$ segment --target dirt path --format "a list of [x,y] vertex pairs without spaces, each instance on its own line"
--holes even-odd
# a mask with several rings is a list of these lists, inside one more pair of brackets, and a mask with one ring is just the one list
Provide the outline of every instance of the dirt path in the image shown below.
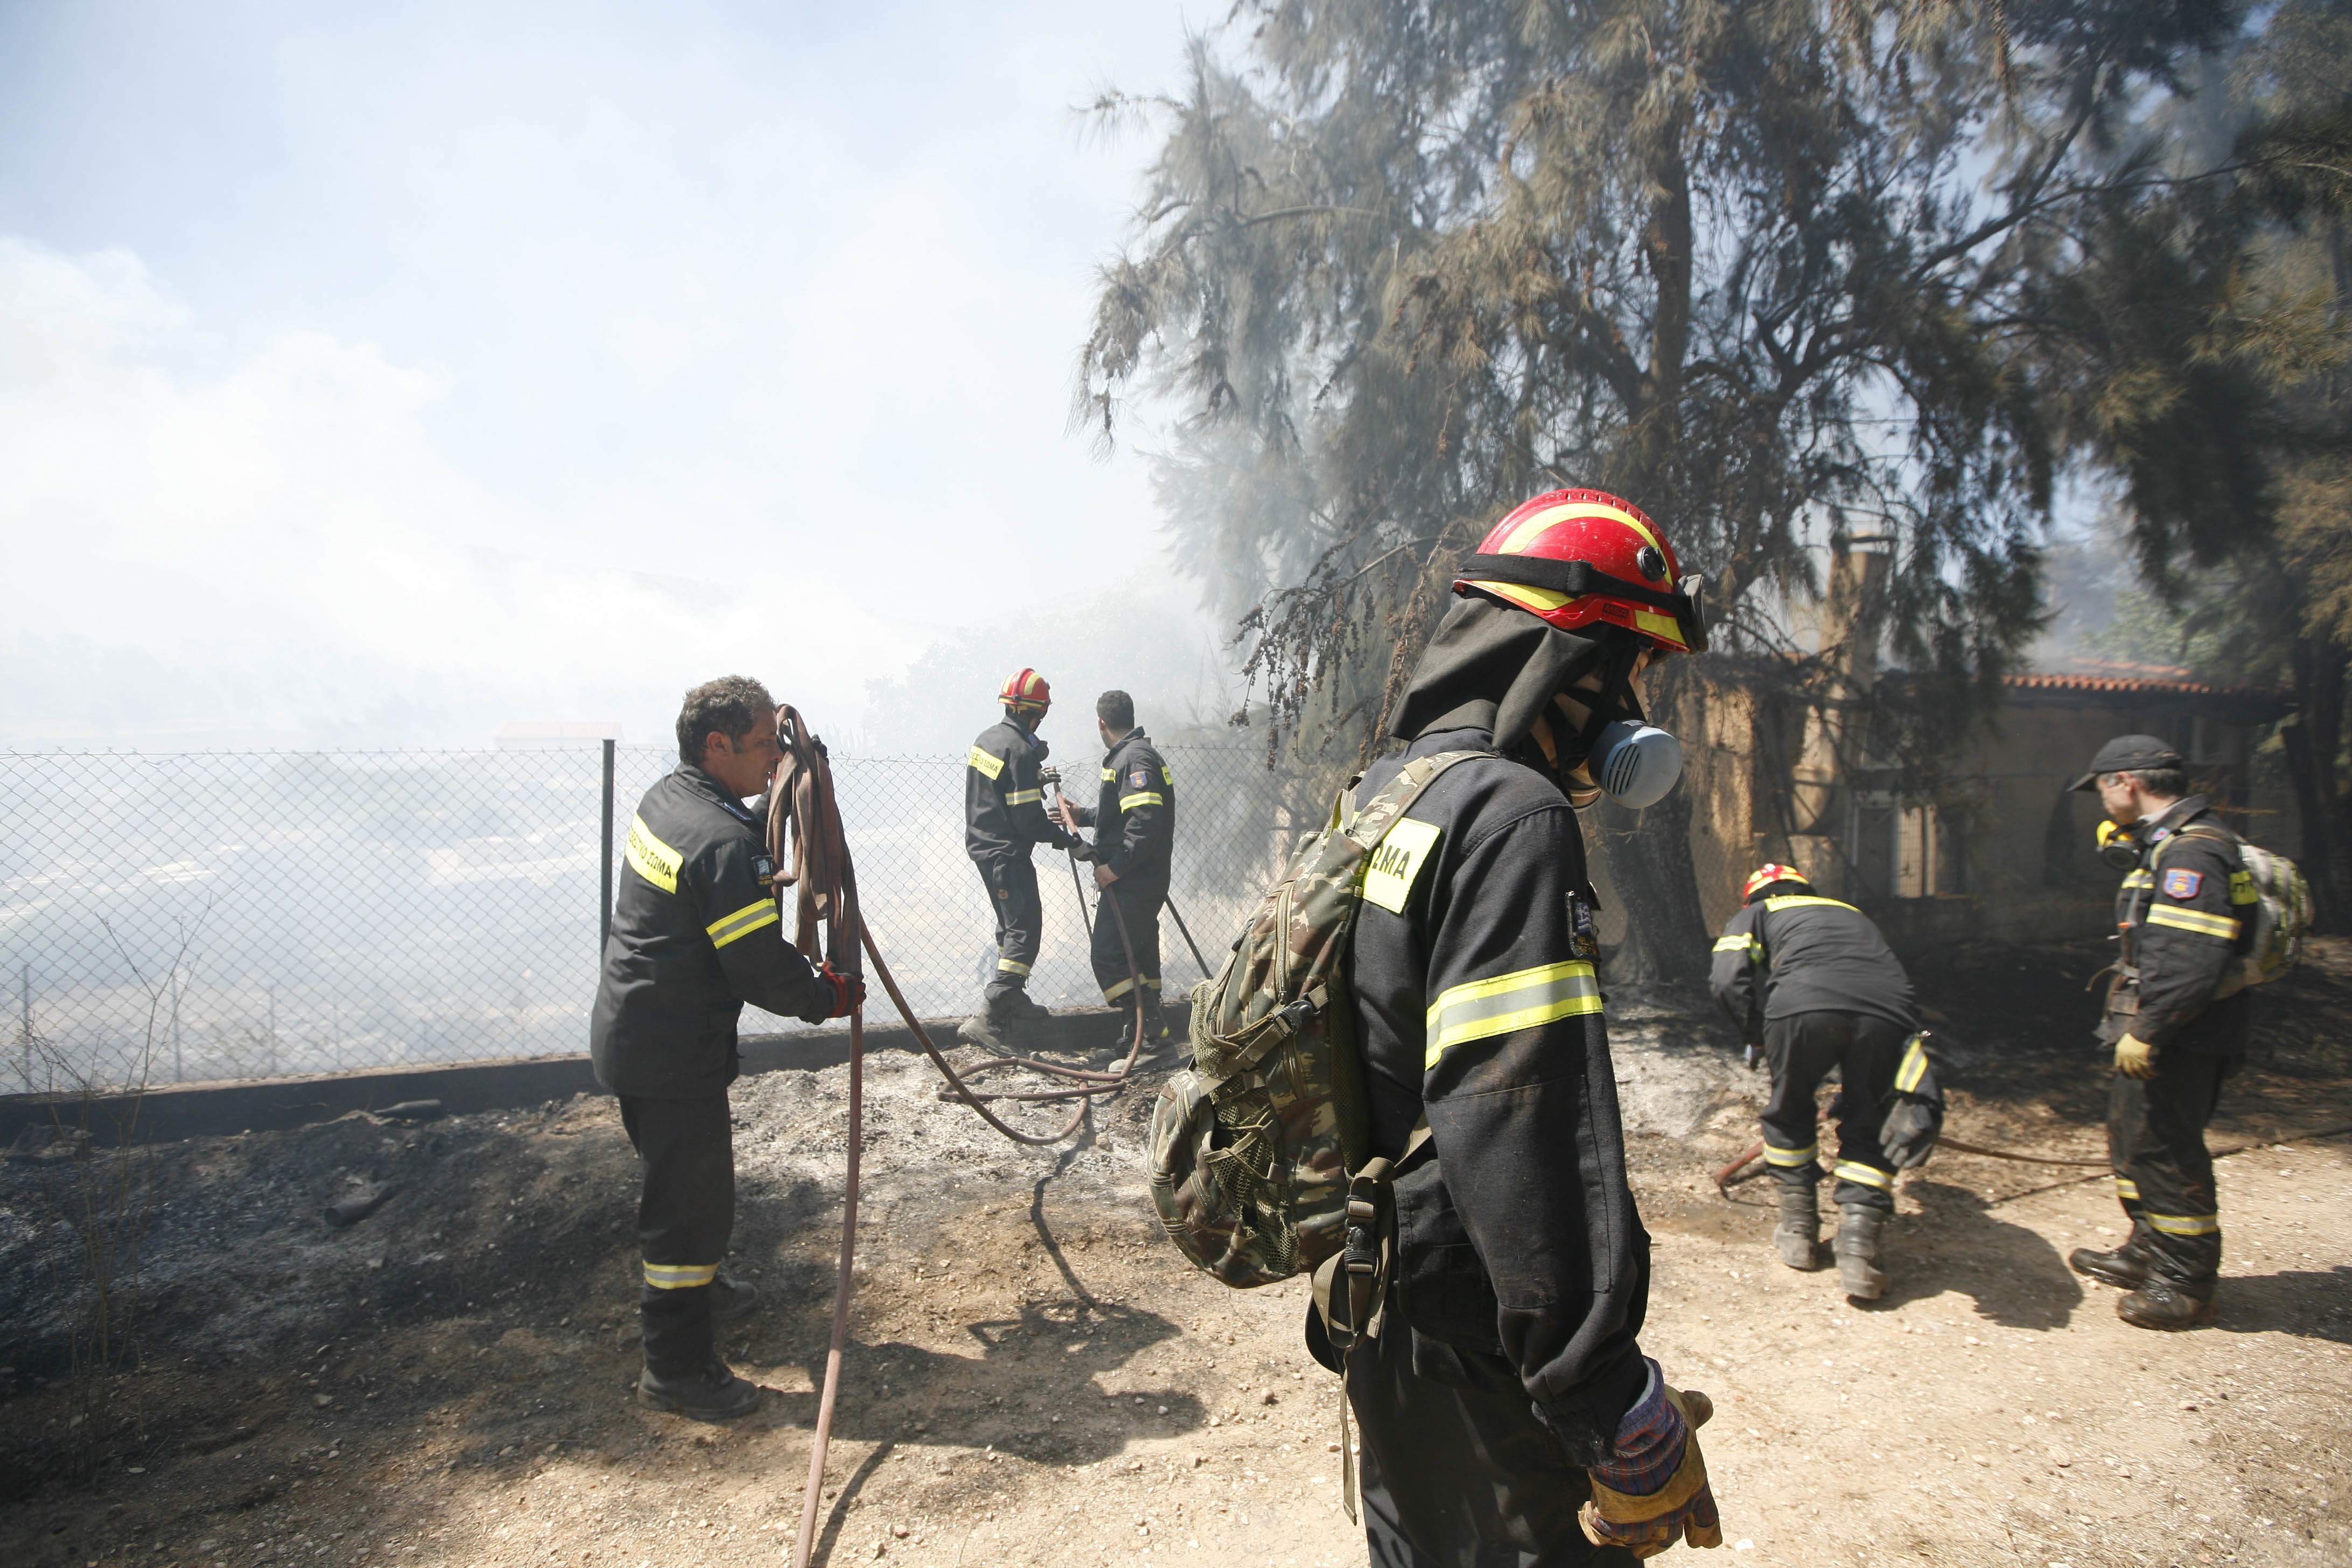
[[[109,1439],[91,1483],[64,1474],[77,1384],[56,1364],[54,1309],[40,1283],[44,1170],[10,1166],[0,1185],[0,1352],[15,1361],[0,1422],[0,1560],[14,1563],[771,1563],[789,1559],[821,1365],[841,1145],[841,1071],[748,1079],[737,1091],[743,1202],[735,1265],[770,1293],[771,1310],[726,1333],[735,1363],[775,1391],[755,1418],[712,1429],[638,1410],[625,1394],[635,1366],[627,1226],[634,1171],[608,1100],[398,1129],[355,1118],[298,1132],[192,1142],[158,1152],[145,1369],[117,1390],[142,1422]],[[1769,1259],[1762,1191],[1719,1199],[1704,1173],[1751,1136],[1755,1080],[1702,1062],[1715,1087],[1697,1123],[1633,1137],[1636,1186],[1658,1245],[1647,1350],[1720,1404],[1706,1437],[1731,1563],[2336,1563],[2351,1561],[2352,1138],[2291,1143],[2222,1162],[2229,1256],[2221,1329],[2177,1337],[2131,1331],[2063,1261],[2072,1246],[2108,1240],[2118,1216],[2103,1183],[1946,1153],[1906,1183],[1887,1301],[1850,1308],[1829,1274],[1796,1275]],[[1340,1512],[1334,1384],[1303,1355],[1297,1289],[1234,1294],[1183,1270],[1155,1230],[1140,1183],[1141,1095],[1112,1107],[1083,1149],[1034,1155],[994,1141],[959,1108],[937,1105],[919,1060],[875,1064],[858,1314],[823,1527],[829,1561],[921,1564],[1356,1564],[1365,1552]],[[1999,1062],[1958,1071],[1954,1136],[2095,1152],[2059,1080],[2081,1058],[1996,1052]],[[2215,1144],[2352,1119],[2341,1062],[2284,1013],[2281,1036],[2295,1047],[2234,1087]],[[324,1228],[317,1206],[355,1181],[406,1183],[382,1212],[345,1232]],[[1670,1031],[1671,1010],[1628,1032],[1623,1068],[1643,1095],[1643,1041]],[[2305,1010],[2336,1005],[2321,975]]]

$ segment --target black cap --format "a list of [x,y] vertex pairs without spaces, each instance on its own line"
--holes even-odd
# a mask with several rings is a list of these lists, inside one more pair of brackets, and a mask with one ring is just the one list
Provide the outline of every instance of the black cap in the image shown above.
[[2100,774],[2147,770],[2184,768],[2186,761],[2180,753],[2158,737],[2143,734],[2119,736],[2105,744],[2091,761],[2090,770],[2067,786],[2073,792],[2093,789]]

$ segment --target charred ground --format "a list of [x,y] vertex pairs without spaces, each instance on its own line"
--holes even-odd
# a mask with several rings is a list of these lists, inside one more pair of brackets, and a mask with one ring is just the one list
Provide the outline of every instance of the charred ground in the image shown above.
[[[124,1369],[101,1378],[72,1371],[68,1330],[79,1277],[74,1216],[106,1154],[66,1149],[0,1168],[0,1557],[29,1563],[639,1562],[777,1560],[796,1526],[838,1234],[844,1071],[763,1073],[736,1090],[740,1203],[733,1266],[767,1293],[766,1310],[726,1336],[731,1359],[773,1391],[760,1415],[732,1428],[702,1428],[634,1407],[634,1166],[610,1100],[591,1098],[408,1126],[359,1115],[294,1131],[194,1140],[144,1151],[133,1167],[138,1259]],[[2326,1562],[2352,1548],[2339,1410],[2352,1388],[2352,1140],[2282,1141],[2352,1121],[2352,959],[2329,943],[2270,1004],[2255,1058],[2229,1089],[2214,1143],[2263,1145],[2223,1163],[2230,1257],[2221,1330],[2170,1339],[2127,1330],[2063,1256],[2115,1227],[2105,1184],[2070,1171],[1945,1154],[1906,1180],[1890,1297],[1868,1311],[1768,1259],[1764,1193],[1719,1197],[1706,1174],[1751,1139],[1759,1079],[1738,1070],[1727,1035],[1688,995],[1612,998],[1637,1192],[1659,1244],[1648,1349],[1722,1403],[1707,1449],[1741,1561]],[[1075,1149],[1023,1152],[935,1098],[927,1064],[894,1055],[871,1064],[860,1287],[822,1538],[832,1555],[924,1562],[1361,1562],[1360,1540],[1340,1516],[1332,1386],[1299,1350],[1296,1291],[1233,1294],[1184,1271],[1152,1222],[1140,1173],[1147,1091],[1107,1106]],[[2051,1154],[2096,1157],[2105,1085],[2082,1025],[2096,949],[1969,950],[1919,976],[1945,1049],[1955,1137]],[[327,1203],[390,1184],[383,1206],[345,1230],[321,1221]]]

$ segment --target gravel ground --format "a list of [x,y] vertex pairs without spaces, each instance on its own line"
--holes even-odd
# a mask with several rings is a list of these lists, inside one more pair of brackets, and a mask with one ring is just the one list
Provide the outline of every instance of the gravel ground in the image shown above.
[[[408,1127],[357,1116],[290,1132],[194,1140],[147,1152],[132,1370],[94,1380],[66,1364],[61,1281],[77,1279],[71,1215],[108,1158],[12,1161],[0,1181],[0,1560],[14,1564],[650,1563],[788,1561],[805,1474],[838,1231],[846,1070],[761,1074],[736,1090],[740,1208],[733,1266],[767,1293],[766,1310],[722,1332],[734,1363],[772,1390],[758,1415],[705,1427],[634,1405],[633,1164],[610,1101],[595,1098]],[[1751,1184],[1720,1197],[1706,1173],[1749,1141],[1761,1079],[1740,1072],[1688,994],[1612,997],[1636,1189],[1658,1246],[1646,1348],[1720,1408],[1705,1436],[1732,1558],[1743,1563],[2337,1563],[2351,1561],[2352,1139],[2291,1136],[2352,1121],[2346,952],[2332,943],[2273,1003],[2255,1064],[2229,1089],[2214,1143],[2256,1145],[2221,1162],[2229,1258],[2220,1329],[2172,1337],[2129,1330],[2063,1253],[2112,1239],[2118,1216],[2103,1180],[1945,1152],[1905,1183],[1889,1297],[1867,1310],[1770,1259],[1767,1194]],[[1340,1514],[1335,1384],[1304,1356],[1297,1287],[1236,1294],[1184,1269],[1152,1222],[1140,1165],[1148,1086],[1101,1109],[1074,1148],[1018,1150],[937,1097],[928,1063],[894,1055],[870,1064],[858,1296],[821,1530],[829,1561],[969,1563],[1360,1564],[1361,1538]],[[1965,953],[1922,984],[1953,1063],[1953,1136],[2044,1152],[2095,1155],[2104,1083],[2079,1041],[2083,951]],[[391,1182],[393,1195],[349,1230],[320,1223],[325,1203]]]

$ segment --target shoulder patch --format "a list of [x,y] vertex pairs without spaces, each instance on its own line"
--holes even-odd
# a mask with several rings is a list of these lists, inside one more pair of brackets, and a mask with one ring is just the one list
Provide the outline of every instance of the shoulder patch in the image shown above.
[[968,761],[970,766],[992,781],[1000,777],[1005,764],[1003,760],[993,755],[979,746],[975,744],[970,751]]
[[2182,900],[2192,899],[2197,895],[2203,879],[2201,873],[2185,868],[2169,868],[2165,871],[2162,880],[2162,891],[2167,897]]
[[1443,833],[1438,826],[1409,817],[1399,818],[1389,829],[1366,860],[1362,891],[1365,900],[1402,915],[1417,878]]
[[1140,790],[1149,788],[1151,783],[1151,771],[1147,767],[1138,767],[1129,773],[1127,780],[1128,786],[1131,789]]
[[645,823],[641,815],[633,815],[625,844],[625,857],[628,863],[645,879],[667,893],[676,894],[682,855],[654,835]]

